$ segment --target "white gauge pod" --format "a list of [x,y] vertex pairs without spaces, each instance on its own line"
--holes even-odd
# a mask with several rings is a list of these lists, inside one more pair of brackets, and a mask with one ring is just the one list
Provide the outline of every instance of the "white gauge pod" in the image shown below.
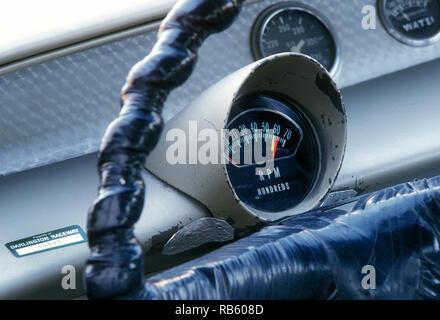
[[[340,92],[326,70],[316,61],[304,55],[291,53],[284,53],[268,57],[243,68],[225,78],[207,90],[188,107],[166,124],[158,145],[148,158],[145,166],[148,170],[161,179],[204,204],[215,216],[226,220],[237,229],[242,230],[262,223],[274,221],[310,210],[320,205],[335,181],[343,160],[346,142],[346,116]],[[241,153],[252,144],[252,151],[258,140],[263,140],[266,147],[264,162],[258,162],[254,156],[243,164],[234,162],[232,151]],[[230,132],[224,149],[225,128],[238,130],[240,137],[234,140]],[[258,168],[270,168],[262,173]]]

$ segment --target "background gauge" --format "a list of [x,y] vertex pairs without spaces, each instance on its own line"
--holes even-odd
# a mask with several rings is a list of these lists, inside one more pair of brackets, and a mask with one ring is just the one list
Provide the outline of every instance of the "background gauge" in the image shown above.
[[230,183],[236,194],[241,201],[252,208],[267,212],[279,212],[293,208],[305,198],[314,184],[318,172],[319,162],[319,155],[314,136],[306,120],[285,103],[280,100],[265,96],[260,96],[240,101],[240,105],[243,111],[234,117],[229,123],[227,127],[230,133],[225,154],[228,159],[227,170]]
[[257,60],[275,54],[283,52],[292,52],[305,54],[312,57],[323,65],[328,70],[332,71],[335,69],[337,57],[337,48],[333,37],[328,28],[328,24],[324,23],[322,19],[318,18],[310,9],[299,7],[288,2],[287,2],[270,7],[261,13],[254,25],[251,38],[251,45],[254,57]]
[[388,32],[398,40],[404,43],[415,46],[424,46],[429,45],[440,38],[440,0],[381,0],[379,3],[379,11],[383,22]]

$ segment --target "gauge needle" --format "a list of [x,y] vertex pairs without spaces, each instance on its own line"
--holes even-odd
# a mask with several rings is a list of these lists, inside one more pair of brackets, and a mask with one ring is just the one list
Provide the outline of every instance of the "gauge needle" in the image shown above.
[[403,17],[408,21],[411,21],[411,19],[406,13],[402,12]]
[[275,139],[275,136],[273,141],[272,143],[273,159],[275,159],[277,148],[278,143],[279,139],[279,137],[276,137]]
[[234,165],[238,166],[238,163],[234,161],[231,157],[227,156],[227,157]]
[[301,53],[301,51],[305,44],[306,44],[304,40],[302,39],[296,46],[292,46],[291,49],[292,52],[296,52]]

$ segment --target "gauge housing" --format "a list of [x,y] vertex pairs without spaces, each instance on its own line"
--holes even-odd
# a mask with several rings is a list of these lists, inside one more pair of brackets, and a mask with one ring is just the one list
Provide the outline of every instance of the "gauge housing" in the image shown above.
[[[309,6],[290,1],[285,1],[271,6],[262,11],[256,19],[252,28],[250,40],[251,51],[254,59],[258,60],[267,56],[264,54],[263,43],[267,41],[264,36],[269,23],[280,15],[290,11],[297,15],[302,14],[305,18],[309,19],[309,23],[313,23],[314,27],[321,30],[321,35],[327,43],[327,47],[324,49],[331,51],[329,59],[332,60],[326,67],[333,76],[339,70],[340,62],[340,53],[339,44],[330,23],[321,15],[316,10]],[[315,57],[315,59],[322,64],[324,63]],[[311,45],[316,47],[319,43]],[[272,52],[273,54],[282,52],[278,51],[279,52]],[[293,52],[289,50],[285,52]],[[277,39],[272,39],[276,41]]]
[[[242,230],[260,224],[274,221],[310,210],[320,205],[332,187],[340,169],[344,156],[346,141],[346,115],[340,92],[324,67],[309,57],[301,54],[283,53],[263,59],[243,68],[228,76],[207,90],[187,108],[166,124],[159,143],[148,158],[145,165],[146,169],[169,184],[204,204],[214,216],[224,219],[237,229]],[[216,132],[222,137],[222,131],[233,117],[244,110],[236,108],[240,99],[263,94],[281,98],[285,101],[294,101],[299,109],[298,114],[306,120],[316,141],[319,160],[319,170],[311,188],[300,202],[292,208],[276,212],[254,209],[241,200],[230,181],[227,170],[227,163],[203,163],[191,160],[191,149],[198,148],[204,143],[191,141],[191,136],[196,139],[201,135],[194,136],[194,124],[200,134],[205,128]],[[176,141],[170,134],[173,130],[182,133],[188,150],[185,163],[171,163],[167,157],[170,153],[170,148]]]

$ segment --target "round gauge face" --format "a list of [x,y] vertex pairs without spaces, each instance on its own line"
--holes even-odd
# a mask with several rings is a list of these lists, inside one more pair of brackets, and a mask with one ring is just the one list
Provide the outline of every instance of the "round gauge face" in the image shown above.
[[330,32],[325,24],[313,14],[304,8],[299,8],[285,4],[283,8],[278,6],[269,9],[262,13],[256,21],[253,32],[252,41],[253,54],[256,59],[260,59],[277,53],[288,52],[301,53],[310,56],[322,64],[329,71],[334,67],[337,56],[336,44]]
[[285,105],[277,100],[267,97],[259,100],[261,103],[249,103],[248,109],[235,116],[227,127],[229,131],[225,152],[228,162],[226,166],[229,180],[236,194],[241,201],[250,207],[264,212],[281,212],[294,207],[305,198],[313,185],[318,171],[318,153],[314,137],[305,120]]
[[397,39],[402,42],[410,45],[419,46],[429,45],[440,38],[440,0],[380,0],[379,7],[382,20],[389,33]]

